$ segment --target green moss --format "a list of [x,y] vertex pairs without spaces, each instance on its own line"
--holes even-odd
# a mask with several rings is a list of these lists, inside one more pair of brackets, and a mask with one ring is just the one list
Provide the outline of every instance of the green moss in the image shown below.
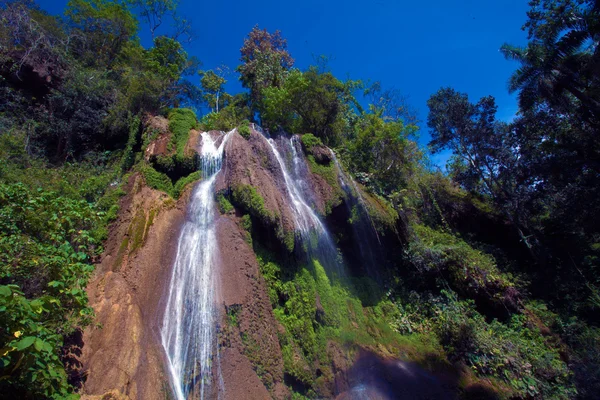
[[129,245],[129,237],[125,236],[121,242],[120,246],[116,255],[112,270],[116,272],[120,270],[122,265],[123,259],[125,255],[127,252]]
[[388,200],[378,195],[362,192],[361,195],[364,201],[364,205],[371,221],[379,234],[384,235],[389,232],[397,232],[397,228],[396,225],[399,218],[399,214],[390,203]]
[[308,133],[301,136],[301,142],[304,149],[309,153],[310,153],[311,149],[316,146],[322,146],[323,144],[320,138],[317,137],[310,133]]
[[238,185],[233,190],[231,200],[235,206],[246,212],[259,221],[265,226],[275,229],[275,234],[278,239],[285,247],[289,252],[293,251],[295,242],[294,231],[288,232],[284,230],[280,222],[280,215],[266,209],[263,197],[258,192],[255,188],[249,185]]
[[201,179],[201,175],[200,171],[196,171],[177,180],[177,181],[174,185],[170,178],[166,174],[156,171],[152,166],[145,164],[138,167],[144,177],[146,184],[151,188],[162,191],[167,194],[176,199],[178,199],[185,190],[187,186]]
[[267,225],[274,225],[277,221],[277,216],[272,212],[266,209],[263,197],[258,192],[255,188],[249,185],[237,185],[232,192],[232,201],[237,206],[262,222]]
[[249,214],[245,214],[241,219],[242,226],[245,230],[246,234],[246,241],[251,247],[253,243],[252,238],[252,233],[251,235],[252,229],[252,223],[251,218]]
[[283,345],[281,349],[285,373],[293,377],[307,386],[311,387],[315,380],[315,375],[312,370],[312,366],[307,361],[304,356],[299,353],[299,349],[295,348],[291,342],[287,344]]
[[135,214],[128,228],[127,233],[123,239],[118,250],[113,267],[113,271],[117,271],[120,270],[123,260],[126,254],[131,254],[138,250],[143,244],[149,230],[149,229],[153,222],[155,214],[155,210],[150,212],[150,216],[147,220],[145,213],[142,209],[138,209]]
[[251,134],[251,132],[248,120],[244,120],[237,130],[239,134],[247,140],[250,138]]
[[174,198],[178,199],[185,190],[187,186],[201,179],[201,175],[200,171],[196,171],[185,177],[180,178],[174,185],[172,194]]
[[153,224],[154,220],[155,217],[157,212],[156,209],[152,209],[149,213],[148,220],[147,220],[144,234],[144,238],[147,238],[148,233],[150,229]]
[[130,253],[133,253],[139,249],[143,243],[145,238],[146,226],[147,219],[145,214],[142,209],[138,209],[130,225],[129,229],[128,234],[130,238]]
[[171,155],[159,155],[151,157],[150,161],[153,167],[158,171],[165,173],[169,173],[175,170],[175,157]]
[[173,133],[171,143],[175,147],[177,155],[183,158],[185,146],[189,137],[190,130],[196,127],[197,123],[197,119],[195,114],[191,109],[183,108],[170,110],[168,117],[169,121],[169,130]]
[[251,363],[254,370],[267,389],[272,389],[274,382],[273,376],[269,372],[269,366],[273,361],[267,359],[267,354],[260,346],[254,336],[242,332],[242,342],[244,346],[244,354]]
[[223,193],[219,193],[217,196],[217,202],[219,210],[221,214],[227,214],[231,213],[234,209],[233,205],[231,203]]
[[325,215],[330,214],[333,208],[341,204],[344,194],[344,192],[339,183],[337,172],[337,169],[333,163],[325,165],[317,163],[313,155],[308,153],[307,158],[309,167],[311,172],[322,177],[332,189],[332,193],[328,199],[326,199],[325,210]]
[[149,165],[143,165],[140,167],[140,171],[144,177],[146,184],[150,187],[154,189],[162,191],[170,195],[173,193],[173,185],[169,177],[165,174],[161,173],[157,171]]
[[239,304],[235,304],[230,306],[226,306],[227,322],[232,326],[239,327],[239,322],[240,324],[239,317],[242,306]]
[[295,232],[293,231],[288,231],[284,233],[284,244],[287,250],[291,253],[294,251],[295,245]]
[[[318,260],[313,260],[309,266],[298,266],[295,270],[293,264],[289,265],[287,260],[285,269],[262,249],[258,247],[257,252],[260,269],[269,290],[269,297],[274,308],[274,316],[285,329],[279,333],[279,338],[283,357],[285,373],[302,382],[308,389],[307,393],[317,393],[319,385],[316,368],[318,364],[322,373],[330,361],[327,350],[329,342],[333,341],[350,349],[356,346],[382,347],[395,354],[404,354],[410,359],[419,361],[436,359],[445,360],[443,350],[424,335],[401,336],[392,326],[392,322],[400,318],[398,308],[390,301],[379,295],[364,296],[374,305],[366,308],[356,292],[335,279],[330,278]],[[367,291],[373,288],[373,282],[366,279],[361,286],[363,291]]]

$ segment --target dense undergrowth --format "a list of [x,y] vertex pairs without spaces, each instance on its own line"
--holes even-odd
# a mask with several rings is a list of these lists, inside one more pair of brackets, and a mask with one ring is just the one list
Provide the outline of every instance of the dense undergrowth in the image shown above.
[[[331,343],[345,350],[350,359],[362,347],[386,356],[392,355],[416,362],[433,371],[447,371],[451,364],[457,368],[457,387],[467,397],[474,384],[482,385],[500,398],[531,397],[566,399],[576,395],[572,373],[564,359],[565,345],[557,335],[551,334],[539,315],[552,315],[542,302],[525,302],[519,290],[522,284],[510,274],[499,271],[493,256],[471,246],[455,234],[414,223],[410,225],[412,232],[402,265],[410,271],[392,273],[390,282],[383,286],[369,277],[351,277],[348,281],[331,278],[316,259],[303,264],[289,255],[274,253],[260,244],[260,238],[253,240],[262,274],[266,281],[275,316],[284,328],[279,334],[287,383],[298,398],[313,398],[331,395],[327,391],[333,381]],[[350,219],[345,229],[352,229],[352,225],[359,222]],[[417,275],[410,278],[402,276],[407,273]]]
[[108,225],[118,214],[118,200],[124,193],[121,189],[120,159],[114,156],[100,162],[96,157],[77,163],[70,163],[57,167],[31,157],[24,151],[24,137],[20,131],[13,131],[11,136],[4,134],[0,139],[1,158],[6,161],[0,169],[0,252],[0,312],[2,349],[0,359],[3,375],[0,384],[4,392],[20,398],[68,397],[73,391],[63,366],[61,351],[65,338],[93,322],[94,314],[87,302],[86,285],[93,268],[91,264],[103,252],[102,244],[108,234]]

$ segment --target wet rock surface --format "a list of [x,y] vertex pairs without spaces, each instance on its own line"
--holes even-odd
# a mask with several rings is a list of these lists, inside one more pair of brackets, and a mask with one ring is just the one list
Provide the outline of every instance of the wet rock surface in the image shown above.
[[[112,227],[105,254],[88,289],[90,302],[97,314],[97,324],[84,332],[82,362],[87,378],[83,387],[84,398],[93,399],[105,394],[116,399],[161,399],[170,397],[170,385],[164,368],[165,357],[160,340],[160,329],[180,231],[188,211],[191,188],[176,202],[165,194],[145,186],[141,176],[133,175],[126,190],[128,194],[122,199],[119,217]],[[240,399],[288,399],[291,394],[284,370],[279,334],[286,330],[275,319],[266,284],[263,278],[240,210],[232,210],[222,215],[217,211],[215,223],[219,254],[218,282],[216,291],[218,354],[213,356],[212,382],[207,398]],[[324,373],[315,387],[320,397],[342,399],[453,398],[442,382],[415,365],[378,357],[375,353],[361,352],[353,363],[348,351],[332,341],[327,348],[327,364],[315,366]],[[245,184],[254,188],[264,202],[264,207],[275,219],[267,229],[291,232],[295,230],[291,200],[281,168],[266,138],[254,128],[248,140],[234,131],[226,143],[222,168],[216,179],[214,192],[230,195],[233,189]],[[323,216],[341,198],[337,172],[331,175],[316,173],[302,156],[293,179],[300,179],[309,204]],[[294,142],[288,137],[282,136],[274,139],[283,160],[292,169]],[[186,156],[201,152],[201,133],[192,129],[185,150]],[[149,149],[152,155],[165,154],[170,135],[163,131]],[[224,133],[212,131],[210,135],[218,146]],[[335,172],[331,157],[327,162],[324,151],[317,163],[325,162]],[[158,127],[166,121],[156,120]]]
[[160,324],[162,291],[166,287],[181,222],[184,216],[185,195],[179,203],[169,203],[165,194],[146,187],[139,175],[132,175],[127,188],[128,195],[121,200],[121,211],[118,219],[112,226],[104,257],[96,269],[95,275],[88,286],[88,297],[96,315],[95,324],[84,330],[83,341],[84,345],[81,359],[87,378],[83,386],[84,399],[107,394],[115,398],[164,399],[169,390],[163,367],[163,356],[158,331]]
[[[289,394],[283,383],[283,362],[277,332],[277,325],[267,293],[266,285],[260,273],[254,252],[246,241],[247,235],[240,226],[238,217],[232,216],[221,216],[217,224],[217,236],[220,248],[221,265],[219,269],[220,291],[217,301],[221,304],[221,329],[220,340],[222,348],[220,362],[225,389],[224,399],[254,398],[258,399],[271,398],[283,399]],[[261,377],[256,373],[260,369]]]
[[263,199],[266,210],[275,216],[284,231],[290,231],[294,229],[294,224],[283,176],[277,162],[270,149],[266,138],[256,131],[252,129],[250,139],[245,139],[237,133],[233,134],[226,146],[222,170],[217,178],[216,187],[216,192],[232,190],[241,185],[249,185],[255,188]]

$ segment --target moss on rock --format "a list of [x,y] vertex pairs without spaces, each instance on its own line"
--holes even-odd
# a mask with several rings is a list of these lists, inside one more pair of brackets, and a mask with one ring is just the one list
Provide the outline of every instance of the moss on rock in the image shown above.
[[197,119],[195,114],[191,109],[183,108],[178,108],[170,111],[168,116],[169,124],[169,129],[172,133],[171,144],[176,150],[177,155],[182,158],[184,157],[184,149],[189,137],[190,130],[197,126]]
[[232,199],[235,204],[252,215],[254,217],[267,224],[273,224],[277,221],[274,213],[266,209],[264,199],[256,189],[250,185],[246,185],[242,184],[235,187],[232,192]]

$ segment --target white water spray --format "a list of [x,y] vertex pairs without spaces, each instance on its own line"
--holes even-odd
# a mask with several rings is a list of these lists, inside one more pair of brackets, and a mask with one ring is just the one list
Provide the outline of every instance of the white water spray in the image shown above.
[[291,203],[292,214],[297,229],[309,255],[315,256],[330,272],[334,272],[340,277],[344,275],[343,267],[338,257],[338,252],[328,231],[314,210],[308,205],[307,194],[310,190],[306,178],[308,172],[304,161],[299,155],[296,147],[298,144],[296,135],[288,139],[282,138],[282,145],[289,146],[293,170],[289,170],[274,140],[270,138],[267,140],[277,160],[283,175],[286,187]]
[[218,263],[218,247],[215,228],[215,206],[213,190],[216,177],[221,168],[224,146],[232,132],[225,135],[218,147],[207,132],[202,133],[201,170],[203,181],[198,184],[192,195],[186,221],[179,238],[177,250],[161,332],[161,341],[167,355],[167,366],[173,391],[177,400],[185,400],[190,397],[203,399],[212,378],[211,367],[219,359],[215,355],[217,342],[215,332],[216,320],[215,297],[216,275],[214,270]]

